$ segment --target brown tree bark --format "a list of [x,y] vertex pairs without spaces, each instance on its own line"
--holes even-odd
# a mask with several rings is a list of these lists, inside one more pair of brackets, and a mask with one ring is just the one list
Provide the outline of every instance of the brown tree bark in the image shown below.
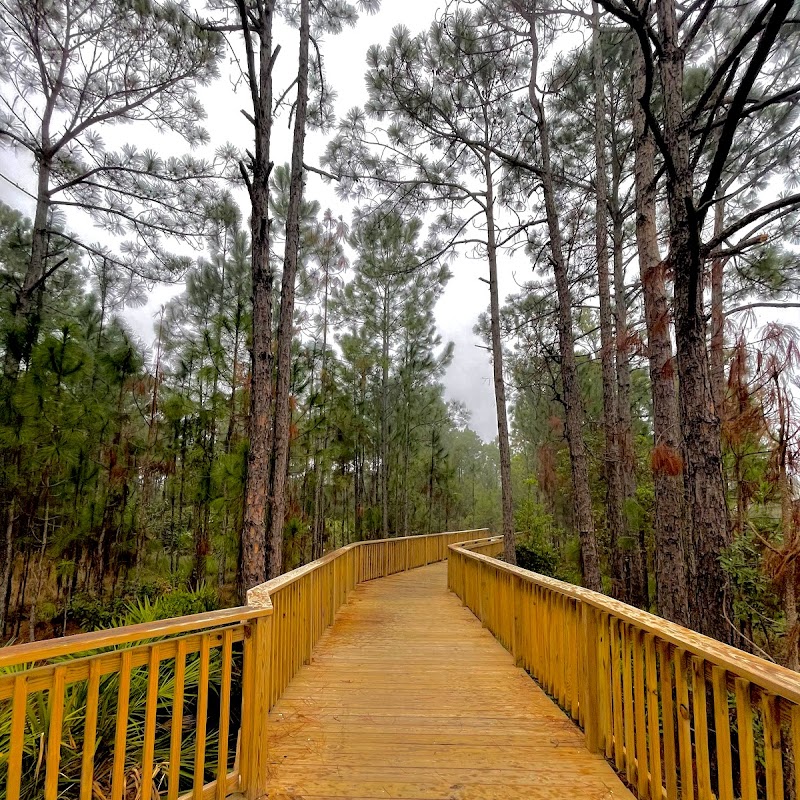
[[[57,102],[64,87],[64,77],[67,66],[68,51],[65,49],[60,69],[47,97],[41,120],[41,148],[37,156],[37,177],[36,206],[33,224],[30,257],[22,285],[15,296],[11,336],[6,345],[4,360],[4,377],[13,381],[18,374],[21,361],[28,356],[37,337],[40,322],[35,301],[36,290],[45,279],[47,260],[48,238],[47,228],[51,205],[50,182],[53,160],[55,153],[52,146],[52,124]],[[42,78],[46,77],[43,69]]]
[[[724,258],[717,253],[712,255],[711,268],[711,323],[710,360],[711,385],[716,413],[720,420],[724,419],[725,381],[724,356],[724,309],[723,292],[724,270]],[[725,200],[721,197],[717,197],[714,208],[714,238],[722,234],[724,226]]]
[[[328,442],[327,425],[326,432],[317,443],[315,458],[314,511],[312,535],[312,560],[316,560],[323,555],[325,534],[324,513],[325,509],[324,480],[324,473],[322,463],[322,454],[327,450]],[[330,263],[326,262],[323,266],[324,271],[323,316],[322,320],[323,328],[321,365],[320,374],[320,389],[321,405],[319,417],[320,422],[324,421],[326,406],[325,408],[327,372],[328,299],[329,295],[329,279]]]
[[272,117],[272,75],[273,55],[272,42],[273,6],[271,0],[259,2],[260,27],[258,32],[259,54],[257,64],[244,0],[237,0],[247,54],[248,79],[252,97],[255,140],[252,180],[247,179],[252,209],[251,218],[252,285],[253,323],[248,430],[250,444],[247,461],[247,474],[243,505],[243,525],[240,544],[239,585],[240,602],[246,602],[246,590],[266,580],[266,525],[273,429],[272,386],[272,292],[274,275],[270,260],[269,178],[271,170],[270,153]]
[[511,481],[511,457],[506,392],[503,370],[503,357],[500,324],[500,316],[497,259],[497,248],[494,212],[494,192],[491,159],[488,148],[484,152],[484,166],[486,190],[487,254],[489,270],[491,347],[494,388],[497,421],[500,464],[502,517],[504,544],[504,559],[507,563],[516,564],[516,550],[513,511],[513,501]]
[[300,9],[299,51],[297,81],[297,100],[295,110],[289,194],[286,227],[286,240],[283,270],[277,344],[277,365],[275,403],[274,455],[271,480],[268,572],[270,579],[282,573],[283,566],[283,535],[285,519],[290,443],[291,413],[290,400],[291,355],[294,327],[295,288],[300,248],[300,215],[303,190],[303,162],[307,115],[310,26],[309,0],[301,0]]
[[606,131],[606,111],[602,47],[600,37],[599,9],[597,3],[592,2],[592,40],[593,74],[595,100],[594,121],[595,189],[595,256],[597,265],[601,346],[600,355],[601,367],[604,449],[603,465],[606,482],[606,523],[609,534],[610,548],[611,590],[614,597],[628,603],[631,599],[631,587],[624,570],[625,555],[620,546],[626,535],[622,501],[622,483],[617,406],[617,379],[614,360],[614,332],[609,270],[607,161],[605,149]]
[[683,474],[686,494],[689,550],[689,604],[691,628],[726,642],[732,641],[732,608],[728,577],[720,564],[720,555],[729,542],[727,510],[723,481],[720,424],[713,402],[706,338],[706,324],[703,297],[703,264],[698,216],[695,209],[688,129],[684,115],[684,51],[679,42],[675,0],[659,0],[656,4],[659,32],[662,48],[660,66],[663,95],[665,153],[668,160],[667,177],[667,196],[669,208],[669,261],[673,270],[677,363],[680,389],[679,404],[684,463]]
[[[631,380],[623,251],[624,243],[624,220],[619,210],[618,195],[612,203],[614,208],[612,225],[614,290],[615,348],[615,367],[617,382],[617,422],[624,528],[628,540],[624,552],[626,559],[624,572],[630,587],[630,603],[644,609],[649,608],[648,555],[644,540],[643,526],[635,527],[626,508],[627,504],[635,502],[637,486],[633,428],[631,405]],[[619,184],[616,180],[612,195],[618,192]]]
[[51,170],[49,148],[49,118],[45,117],[42,124],[43,153],[38,165],[36,206],[33,224],[30,257],[22,285],[17,291],[14,299],[12,327],[5,344],[4,365],[4,377],[11,381],[15,380],[19,372],[21,362],[29,357],[32,348],[36,342],[40,326],[39,309],[36,298],[45,280],[47,266],[48,232],[47,228],[50,209],[49,187]]
[[680,435],[670,327],[671,323],[666,286],[665,265],[659,254],[656,212],[655,142],[639,100],[645,91],[645,62],[640,50],[635,47],[633,67],[633,121],[635,144],[635,174],[636,238],[648,341],[648,363],[652,394],[654,447],[652,463],[655,503],[655,518],[654,522],[656,603],[659,615],[685,626],[689,621],[684,520],[684,489],[681,474]]
[[579,536],[581,551],[581,564],[584,583],[588,588],[598,591],[602,589],[601,575],[591,502],[586,449],[582,430],[584,414],[575,356],[570,287],[566,260],[564,256],[551,163],[549,131],[545,110],[536,90],[536,77],[538,69],[539,47],[535,24],[537,15],[533,12],[526,14],[532,53],[528,94],[538,127],[541,162],[540,171],[550,243],[550,249],[558,301],[558,325],[561,374],[565,415],[565,429],[569,452],[572,478],[574,524]]
[[794,670],[800,669],[800,651],[798,623],[797,584],[797,566],[795,557],[797,534],[793,517],[793,502],[792,483],[788,469],[789,406],[787,396],[780,384],[780,377],[775,375],[775,387],[779,426],[778,441],[778,490],[780,494],[781,512],[781,527],[785,564],[783,577],[784,589],[784,610],[787,627],[785,665]]
[[390,279],[388,278],[384,289],[382,313],[381,360],[381,386],[380,393],[381,401],[380,440],[380,460],[379,479],[382,538],[389,538],[389,407],[388,402],[389,380],[389,370],[390,304]]
[[3,527],[4,533],[3,539],[0,543],[0,633],[4,633],[8,622],[10,593],[14,556],[15,498],[13,494],[7,506],[5,523]]
[[624,529],[626,540],[623,550],[623,570],[629,589],[629,603],[645,609],[649,607],[648,567],[643,528],[634,529],[625,505],[634,501],[636,493],[636,466],[631,407],[631,384],[624,261],[624,216],[620,201],[620,189],[622,166],[618,157],[619,145],[615,140],[613,149],[612,180],[610,203],[612,222],[613,271],[614,281],[615,369],[617,383],[616,390],[617,403],[616,418],[620,467]]

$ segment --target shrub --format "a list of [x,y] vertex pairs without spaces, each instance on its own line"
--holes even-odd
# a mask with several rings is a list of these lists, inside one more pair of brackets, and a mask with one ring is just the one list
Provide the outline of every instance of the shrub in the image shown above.
[[160,587],[157,591],[152,585],[132,588],[122,596],[112,600],[100,599],[84,594],[78,594],[72,599],[69,610],[69,618],[86,631],[90,631],[211,611],[219,608],[219,599],[215,589],[204,584],[195,590],[179,588]]
[[527,539],[517,543],[516,550],[517,565],[528,570],[551,577],[558,577],[559,570],[558,557],[554,549],[545,543]]

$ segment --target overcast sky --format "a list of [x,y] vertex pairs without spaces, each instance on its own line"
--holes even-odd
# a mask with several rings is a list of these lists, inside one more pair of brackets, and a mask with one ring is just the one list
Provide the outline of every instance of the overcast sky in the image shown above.
[[[451,264],[453,276],[436,308],[437,321],[443,340],[455,342],[454,358],[445,378],[446,398],[464,402],[472,415],[471,425],[485,440],[493,440],[497,433],[489,355],[472,331],[478,317],[488,306],[488,286],[478,279],[487,276],[486,263],[461,253]],[[415,34],[429,26],[441,4],[430,0],[384,0],[379,14],[362,17],[355,27],[323,42],[323,52],[328,78],[337,95],[336,110],[339,115],[367,100],[364,82],[366,49],[373,43],[386,43],[395,25],[404,24]],[[213,85],[200,91],[200,96],[208,114],[206,124],[214,147],[230,141],[240,147],[248,147],[253,132],[239,110],[248,106],[249,96],[244,86],[234,80],[239,71],[233,65],[224,66],[222,77]],[[101,130],[110,147],[132,141],[140,148],[151,148],[167,154],[179,154],[186,147],[174,138],[166,139],[150,127],[126,125]],[[146,306],[125,311],[133,331],[149,346],[154,340],[153,319],[161,303],[180,291],[181,287],[156,286]],[[282,48],[276,64],[276,97],[290,83],[296,71],[297,33],[281,25],[276,34]],[[348,219],[352,209],[337,198],[334,188],[312,173],[307,178],[307,196]],[[7,174],[31,191],[35,185],[31,164],[0,148],[0,172]],[[502,297],[515,290],[515,280],[524,281],[531,275],[525,262],[500,259],[500,285]],[[287,116],[276,123],[273,158],[276,163],[290,161],[290,133]],[[0,198],[31,216],[34,207],[30,198],[0,180]],[[311,133],[307,141],[305,162],[316,165],[327,141],[323,135]],[[68,217],[68,225],[91,241],[107,241],[102,232],[88,233],[86,218]],[[238,194],[245,219],[247,214],[244,194]]]

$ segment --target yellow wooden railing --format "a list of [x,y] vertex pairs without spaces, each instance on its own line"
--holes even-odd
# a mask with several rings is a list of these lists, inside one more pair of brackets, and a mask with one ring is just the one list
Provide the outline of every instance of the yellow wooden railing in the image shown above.
[[90,800],[217,799],[239,790],[250,800],[267,795],[267,715],[352,590],[358,583],[446,559],[449,545],[479,532],[470,531],[362,542],[337,549],[314,562],[250,590],[247,606],[0,649],[0,797],[12,800],[71,798]]
[[[236,770],[230,773],[229,732],[234,666],[234,648],[246,638],[249,629],[271,615],[271,610],[243,607],[0,649],[0,717],[8,743],[2,754],[5,765],[5,798],[38,797],[50,800],[66,796],[87,800],[107,796],[114,800],[122,800],[138,789],[137,797],[148,800],[159,787],[166,786],[169,800],[178,797],[181,776],[193,775],[191,797],[222,797],[239,783]],[[213,684],[219,709],[217,735],[208,737],[209,695]],[[204,778],[209,771],[224,778],[206,785]],[[100,748],[106,754],[101,764],[96,757]],[[216,750],[213,764],[208,763],[208,752]],[[218,745],[207,749],[209,737]]]
[[588,749],[606,754],[641,799],[722,800],[778,800],[800,796],[800,675],[794,672],[597,593],[502,563],[494,557],[503,551],[497,541],[487,540],[450,546],[447,575],[450,588],[572,718],[583,728]]

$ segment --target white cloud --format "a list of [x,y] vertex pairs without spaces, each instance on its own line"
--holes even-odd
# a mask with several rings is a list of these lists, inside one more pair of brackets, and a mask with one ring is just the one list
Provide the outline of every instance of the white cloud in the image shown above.
[[[497,432],[489,355],[472,331],[479,314],[488,307],[488,287],[477,278],[487,276],[487,264],[460,255],[452,264],[453,276],[437,306],[437,320],[443,339],[455,343],[454,359],[445,377],[446,397],[464,402],[472,414],[472,425],[484,439],[492,440]],[[363,78],[366,71],[366,50],[372,43],[387,43],[394,27],[402,23],[414,33],[427,29],[441,6],[428,0],[385,0],[378,15],[362,17],[356,27],[328,37],[322,44],[325,66],[331,84],[337,93],[336,108],[338,115],[365,102],[367,95]],[[208,114],[205,124],[211,136],[212,148],[229,141],[240,147],[248,147],[252,131],[240,110],[249,106],[249,95],[243,82],[237,80],[237,67],[231,58],[219,80],[198,92]],[[127,310],[126,316],[135,334],[147,344],[154,339],[154,323],[161,305],[181,290],[181,286],[155,286],[145,307]],[[174,151],[177,145],[146,125],[108,127],[101,132],[111,147],[132,140],[140,147]],[[276,30],[276,39],[283,46],[276,64],[276,97],[291,82],[296,66],[296,32],[282,25]],[[351,209],[337,198],[334,187],[313,173],[307,178],[307,196],[349,218]],[[0,148],[0,171],[29,190],[35,188],[30,162]],[[273,128],[273,160],[278,164],[290,159],[291,133],[286,113]],[[32,199],[4,182],[0,182],[0,198],[30,215],[33,211]],[[308,136],[306,163],[317,164],[325,146],[326,137],[317,132]],[[70,215],[67,223],[91,240],[105,240],[101,232],[88,234],[85,215]],[[510,263],[501,263],[500,278],[501,297],[515,288]],[[237,194],[246,216],[245,198],[242,192]]]

